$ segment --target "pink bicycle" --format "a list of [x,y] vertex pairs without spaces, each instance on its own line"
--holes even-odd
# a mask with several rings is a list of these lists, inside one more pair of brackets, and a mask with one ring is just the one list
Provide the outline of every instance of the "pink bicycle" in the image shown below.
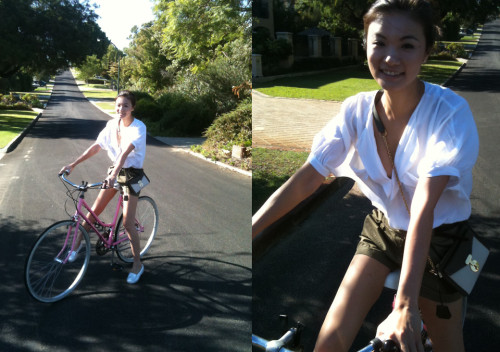
[[[60,178],[67,189],[67,195],[75,203],[76,211],[70,219],[57,222],[47,228],[36,240],[26,260],[25,271],[25,283],[28,291],[32,297],[39,301],[47,303],[61,300],[73,291],[83,279],[89,264],[91,247],[89,235],[82,225],[82,219],[86,221],[97,235],[96,251],[99,256],[112,251],[111,264],[114,265],[113,259],[115,250],[121,260],[129,263],[133,262],[133,258],[129,239],[122,224],[123,218],[121,211],[124,199],[124,194],[120,193],[112,223],[105,223],[93,212],[85,200],[85,193],[90,189],[103,188],[103,182],[91,184],[84,182],[80,185],[74,184],[66,178],[65,174],[60,174]],[[136,213],[136,227],[140,237],[141,249],[140,253],[141,257],[147,252],[151,245],[157,231],[159,214],[157,206],[153,199],[147,196],[140,196],[138,202]],[[92,214],[97,222],[91,223],[84,212],[85,210]],[[79,235],[83,236],[81,244],[77,249],[76,243]],[[78,252],[77,256],[70,257],[72,251]]]

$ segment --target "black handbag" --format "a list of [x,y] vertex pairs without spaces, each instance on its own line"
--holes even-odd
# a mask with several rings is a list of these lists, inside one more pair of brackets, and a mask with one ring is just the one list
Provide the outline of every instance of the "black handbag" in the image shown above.
[[139,175],[130,179],[128,182],[129,187],[132,188],[135,193],[139,193],[141,189],[147,186],[150,182],[149,178],[148,178],[144,172],[142,172],[142,175]]
[[[119,173],[117,177],[117,183],[130,187],[135,193],[139,193],[140,190],[148,185],[150,182],[149,178],[146,175],[143,169],[131,168],[122,168]],[[113,166],[108,169],[108,174],[110,174],[113,168]]]
[[464,237],[456,242],[448,251],[441,261],[436,266],[436,270],[439,277],[444,279],[450,283],[460,292],[464,295],[469,295],[473,288],[483,268],[489,254],[489,250],[478,238],[478,237],[468,225],[467,232]]

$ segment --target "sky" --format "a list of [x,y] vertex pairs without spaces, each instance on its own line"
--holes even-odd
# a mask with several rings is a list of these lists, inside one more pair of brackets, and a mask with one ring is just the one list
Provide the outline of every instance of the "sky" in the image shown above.
[[102,30],[118,49],[122,50],[130,45],[128,38],[131,32],[131,28],[135,25],[139,26],[154,19],[153,10],[154,0],[94,0],[90,3],[95,3],[100,6],[95,11],[100,18],[97,21]]

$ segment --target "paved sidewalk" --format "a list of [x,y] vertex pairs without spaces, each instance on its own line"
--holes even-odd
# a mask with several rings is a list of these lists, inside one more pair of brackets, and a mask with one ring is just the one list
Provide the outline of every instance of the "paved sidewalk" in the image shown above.
[[252,96],[252,120],[253,128],[252,133],[253,147],[259,147],[274,148],[288,150],[302,150],[309,151],[314,137],[339,111],[341,102],[326,101],[307,99],[298,99],[278,98],[270,97],[254,90]]

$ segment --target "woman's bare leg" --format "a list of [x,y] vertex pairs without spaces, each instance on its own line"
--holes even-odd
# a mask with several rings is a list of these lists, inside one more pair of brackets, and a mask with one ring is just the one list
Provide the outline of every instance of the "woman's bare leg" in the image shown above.
[[[113,188],[106,189],[102,189],[98,195],[91,208],[94,213],[98,216],[101,214],[116,194],[117,190]],[[75,248],[79,248],[82,240],[82,236],[80,234],[76,240]],[[91,228],[90,224],[85,221],[84,220],[82,224],[86,231],[89,232]],[[96,221],[94,217],[89,212],[86,217],[89,219],[90,223],[94,223]]]
[[422,313],[423,319],[426,325],[428,333],[433,345],[433,352],[465,352],[462,329],[463,331],[463,299],[460,299],[454,302],[444,304],[449,308],[451,315],[451,319],[442,319],[437,317],[436,311],[438,303],[428,299],[420,297],[419,301],[419,306]]
[[386,277],[390,271],[387,267],[376,260],[365,255],[358,254],[354,256],[347,271],[321,328],[316,344],[315,352],[331,352],[348,351],[364,320],[368,312],[380,295],[383,288]]
[[132,253],[134,258],[133,267],[132,265],[131,273],[137,274],[142,268],[142,264],[140,258],[140,238],[135,225],[135,217],[137,206],[138,200],[138,196],[128,195],[128,201],[125,201],[123,207],[123,223],[127,234],[130,240],[131,244]]

